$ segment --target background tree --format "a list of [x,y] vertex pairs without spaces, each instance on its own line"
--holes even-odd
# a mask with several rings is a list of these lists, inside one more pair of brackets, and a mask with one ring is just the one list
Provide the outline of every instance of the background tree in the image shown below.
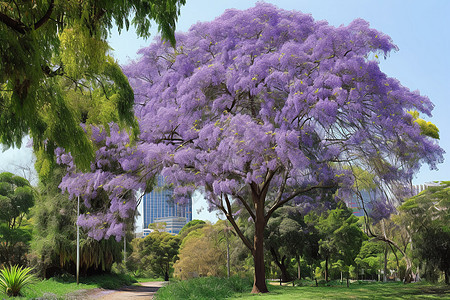
[[407,200],[403,205],[399,207],[400,213],[400,222],[404,224],[408,229],[411,235],[413,242],[413,248],[416,255],[425,262],[427,268],[431,269],[435,268],[444,273],[444,279],[446,284],[450,284],[450,218],[450,181],[440,182],[438,186],[430,186],[418,195]]
[[194,231],[191,231],[183,240],[180,248],[179,259],[174,266],[174,276],[184,279],[196,277],[215,276],[219,277],[226,275],[226,243],[223,237],[223,221],[213,225],[206,225]]
[[35,148],[43,148],[52,153],[56,145],[65,148],[73,154],[80,167],[88,168],[93,154],[88,138],[79,126],[67,101],[72,91],[80,91],[89,95],[93,87],[105,91],[104,97],[108,98],[108,89],[116,89],[117,97],[108,99],[119,112],[120,119],[130,126],[134,126],[132,90],[116,62],[107,55],[109,49],[106,39],[113,26],[117,26],[118,30],[128,29],[132,22],[139,37],[148,37],[151,21],[155,21],[163,38],[175,45],[174,30],[179,11],[186,0],[143,1],[116,1],[94,0],[83,1],[69,0],[38,0],[34,1],[1,1],[0,10],[0,142],[8,146],[20,146],[23,136],[31,132]]
[[265,233],[265,246],[267,250],[271,255],[274,262],[279,268],[281,272],[281,280],[285,282],[292,280],[292,275],[288,273],[288,266],[293,258],[297,260],[298,268],[300,268],[300,258],[303,252],[303,248],[306,244],[305,241],[309,232],[309,231],[298,208],[290,206],[285,206],[276,211],[268,222]]
[[35,198],[35,194],[29,182],[25,179],[8,172],[0,173],[0,265],[25,265],[29,248],[29,243],[31,239],[31,229],[27,220],[29,209],[33,206]]
[[[213,207],[222,211],[253,256],[255,269],[253,293],[267,292],[264,264],[264,229],[275,210],[293,200],[314,202],[318,199],[300,197],[313,190],[326,190],[341,186],[343,191],[352,184],[348,165],[352,162],[373,174],[380,183],[407,182],[423,162],[433,167],[442,159],[442,151],[435,141],[424,135],[407,110],[415,110],[430,115],[432,104],[427,98],[411,92],[397,81],[381,72],[375,54],[385,55],[396,48],[389,37],[371,28],[363,20],[357,20],[346,26],[335,28],[324,22],[315,22],[310,16],[297,12],[280,10],[269,4],[261,3],[245,11],[229,10],[212,22],[195,24],[188,33],[177,35],[177,48],[158,42],[141,50],[142,58],[125,69],[126,73],[135,91],[136,114],[140,122],[141,134],[135,148],[116,160],[120,164],[134,167],[129,169],[138,172],[139,176],[124,175],[127,188],[136,188],[156,172],[160,172],[174,187],[174,195],[183,203],[197,187],[204,187],[207,199]],[[86,199],[113,182],[117,184],[119,177],[102,176],[104,171],[93,167],[90,174],[78,174],[74,168],[61,185],[73,195],[83,189]],[[246,210],[256,226],[251,239],[246,238],[236,222],[239,212],[232,207]],[[116,140],[118,132],[111,132],[111,139]],[[101,180],[92,180],[95,173]]]
[[144,240],[142,244],[142,253],[145,257],[145,259],[149,266],[155,274],[164,277],[164,281],[168,281],[171,270],[174,263],[178,258],[178,252],[180,241],[178,236],[173,236],[166,232],[152,231]]
[[348,274],[348,267],[354,263],[354,261],[360,250],[363,239],[363,233],[357,224],[358,220],[352,213],[352,211],[342,202],[339,203],[337,208],[324,213],[318,219],[317,227],[322,238],[319,242],[319,252],[325,261],[325,279],[328,283],[329,274],[329,270],[332,260],[337,261],[342,260],[341,266],[346,268]]
[[[62,193],[58,186],[62,177],[66,174],[66,170],[57,164],[54,158],[49,156],[43,151],[35,152],[37,157],[36,168],[39,173],[39,183],[38,188],[39,192],[32,210],[33,238],[31,245],[32,253],[30,257],[31,263],[40,276],[47,278],[67,272],[75,275],[76,259],[76,233],[77,211],[77,202],[70,198],[67,193]],[[81,252],[80,260],[81,274],[86,275],[96,274],[110,271],[113,263],[122,261],[123,241],[118,242],[111,238],[99,241],[87,236],[85,232],[81,229],[80,240]],[[130,240],[134,226],[131,219],[127,224],[128,240]],[[87,208],[81,202],[80,211],[85,213]]]
[[[359,253],[355,259],[358,269],[364,269],[366,276],[370,276],[369,278],[376,281],[379,270],[383,269],[383,265],[384,255],[386,252],[388,246],[381,242],[366,241],[363,242]],[[384,268],[384,274],[386,275],[387,268]]]

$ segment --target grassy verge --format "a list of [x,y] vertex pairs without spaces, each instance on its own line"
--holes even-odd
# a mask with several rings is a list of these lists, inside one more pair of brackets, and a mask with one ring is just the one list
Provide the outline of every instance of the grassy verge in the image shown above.
[[250,281],[236,277],[228,278],[230,279],[224,278],[208,277],[206,278],[199,278],[183,281],[171,281],[169,285],[158,290],[155,299],[159,300],[172,299],[196,299],[200,300],[205,299],[223,299],[231,297],[236,294],[241,293],[250,293],[253,284]]
[[164,279],[162,278],[145,277],[144,277],[135,277],[135,279],[136,279],[138,283],[147,282],[153,282],[160,281],[164,281]]
[[391,283],[352,283],[348,289],[345,285],[323,286],[310,286],[308,282],[303,282],[303,286],[288,286],[270,285],[268,286],[270,293],[266,294],[254,295],[250,294],[252,284],[247,281],[237,278],[233,278],[229,280],[216,278],[198,278],[193,280],[183,281],[176,281],[158,291],[157,296],[157,300],[174,299],[255,299],[259,297],[270,299],[450,299],[450,287],[442,285],[434,285],[426,283],[403,284],[399,282]]
[[137,282],[133,277],[127,275],[115,274],[103,274],[105,275],[92,276],[79,279],[81,284],[77,285],[75,279],[71,278],[52,278],[48,280],[36,280],[34,284],[24,290],[22,297],[9,298],[2,294],[0,294],[0,299],[32,299],[36,298],[53,299],[57,299],[61,298],[65,295],[79,290],[99,288],[112,289],[119,288],[125,285],[130,285]]

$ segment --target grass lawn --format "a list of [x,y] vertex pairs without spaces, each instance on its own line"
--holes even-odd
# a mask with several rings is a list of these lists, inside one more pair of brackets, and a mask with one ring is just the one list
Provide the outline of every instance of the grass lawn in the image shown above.
[[64,295],[80,290],[99,288],[112,289],[121,287],[125,285],[130,285],[136,282],[136,280],[129,276],[113,274],[106,274],[104,275],[92,276],[84,278],[80,278],[80,283],[78,286],[73,278],[68,279],[52,278],[48,280],[35,280],[35,282],[24,289],[22,297],[13,297],[9,298],[5,295],[0,293],[0,299],[28,299],[39,298],[50,299],[63,298]]
[[204,277],[184,281],[174,280],[169,285],[162,288],[157,292],[155,299],[160,300],[185,299],[207,300],[216,299],[249,299],[253,300],[264,298],[269,300],[276,299],[390,299],[450,299],[450,286],[440,285],[433,285],[425,283],[404,284],[400,282],[378,283],[374,282],[352,283],[349,288],[337,282],[335,286],[320,286],[316,287],[312,282],[302,281],[303,286],[297,286],[293,287],[292,285],[282,286],[276,284],[268,286],[270,293],[251,295],[252,284],[251,280],[234,277],[229,279],[225,278]]
[[364,283],[362,284],[354,283],[348,289],[345,285],[341,286],[297,286],[299,287],[272,285],[268,286],[271,293],[260,295],[239,294],[231,299],[257,299],[261,298],[274,299],[450,299],[450,286],[436,285],[421,283],[404,284],[399,282],[395,283]]

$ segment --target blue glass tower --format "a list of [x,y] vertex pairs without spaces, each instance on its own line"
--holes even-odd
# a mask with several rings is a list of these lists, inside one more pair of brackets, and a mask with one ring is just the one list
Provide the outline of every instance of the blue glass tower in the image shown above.
[[144,236],[148,235],[150,231],[148,228],[149,224],[154,223],[166,223],[166,231],[173,234],[178,234],[182,227],[188,222],[192,220],[192,199],[185,205],[176,204],[172,199],[173,190],[164,188],[164,177],[159,175],[157,178],[157,184],[152,192],[145,194],[143,198],[143,222]]

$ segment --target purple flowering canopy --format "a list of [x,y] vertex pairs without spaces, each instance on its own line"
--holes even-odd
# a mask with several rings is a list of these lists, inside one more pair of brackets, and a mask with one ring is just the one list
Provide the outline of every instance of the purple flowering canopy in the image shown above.
[[[381,183],[408,181],[424,162],[433,168],[443,159],[442,150],[433,139],[421,134],[420,127],[408,112],[414,110],[430,116],[433,105],[428,98],[401,85],[399,81],[384,74],[379,68],[378,55],[385,56],[396,48],[389,36],[370,28],[366,21],[358,19],[346,26],[334,27],[323,21],[315,21],[311,16],[295,11],[286,11],[269,4],[261,3],[245,11],[230,9],[212,22],[198,23],[187,32],[176,34],[176,49],[159,40],[140,50],[141,58],[124,69],[135,92],[135,114],[140,124],[140,135],[133,144],[126,133],[113,128],[109,136],[100,129],[93,130],[93,139],[99,149],[90,174],[77,173],[73,167],[60,186],[73,195],[80,195],[88,207],[100,193],[107,192],[111,205],[97,209],[79,220],[97,238],[123,235],[122,220],[129,216],[136,200],[126,191],[145,187],[145,182],[160,172],[173,187],[181,202],[199,187],[204,188],[205,196],[213,209],[219,209],[225,214],[254,256],[257,265],[264,227],[274,210],[289,201],[301,201],[309,191],[350,187],[353,183],[352,164],[368,171]],[[255,241],[250,241],[243,236],[234,220],[236,207],[246,209],[255,223]],[[257,291],[264,291],[265,283],[259,282]]]

